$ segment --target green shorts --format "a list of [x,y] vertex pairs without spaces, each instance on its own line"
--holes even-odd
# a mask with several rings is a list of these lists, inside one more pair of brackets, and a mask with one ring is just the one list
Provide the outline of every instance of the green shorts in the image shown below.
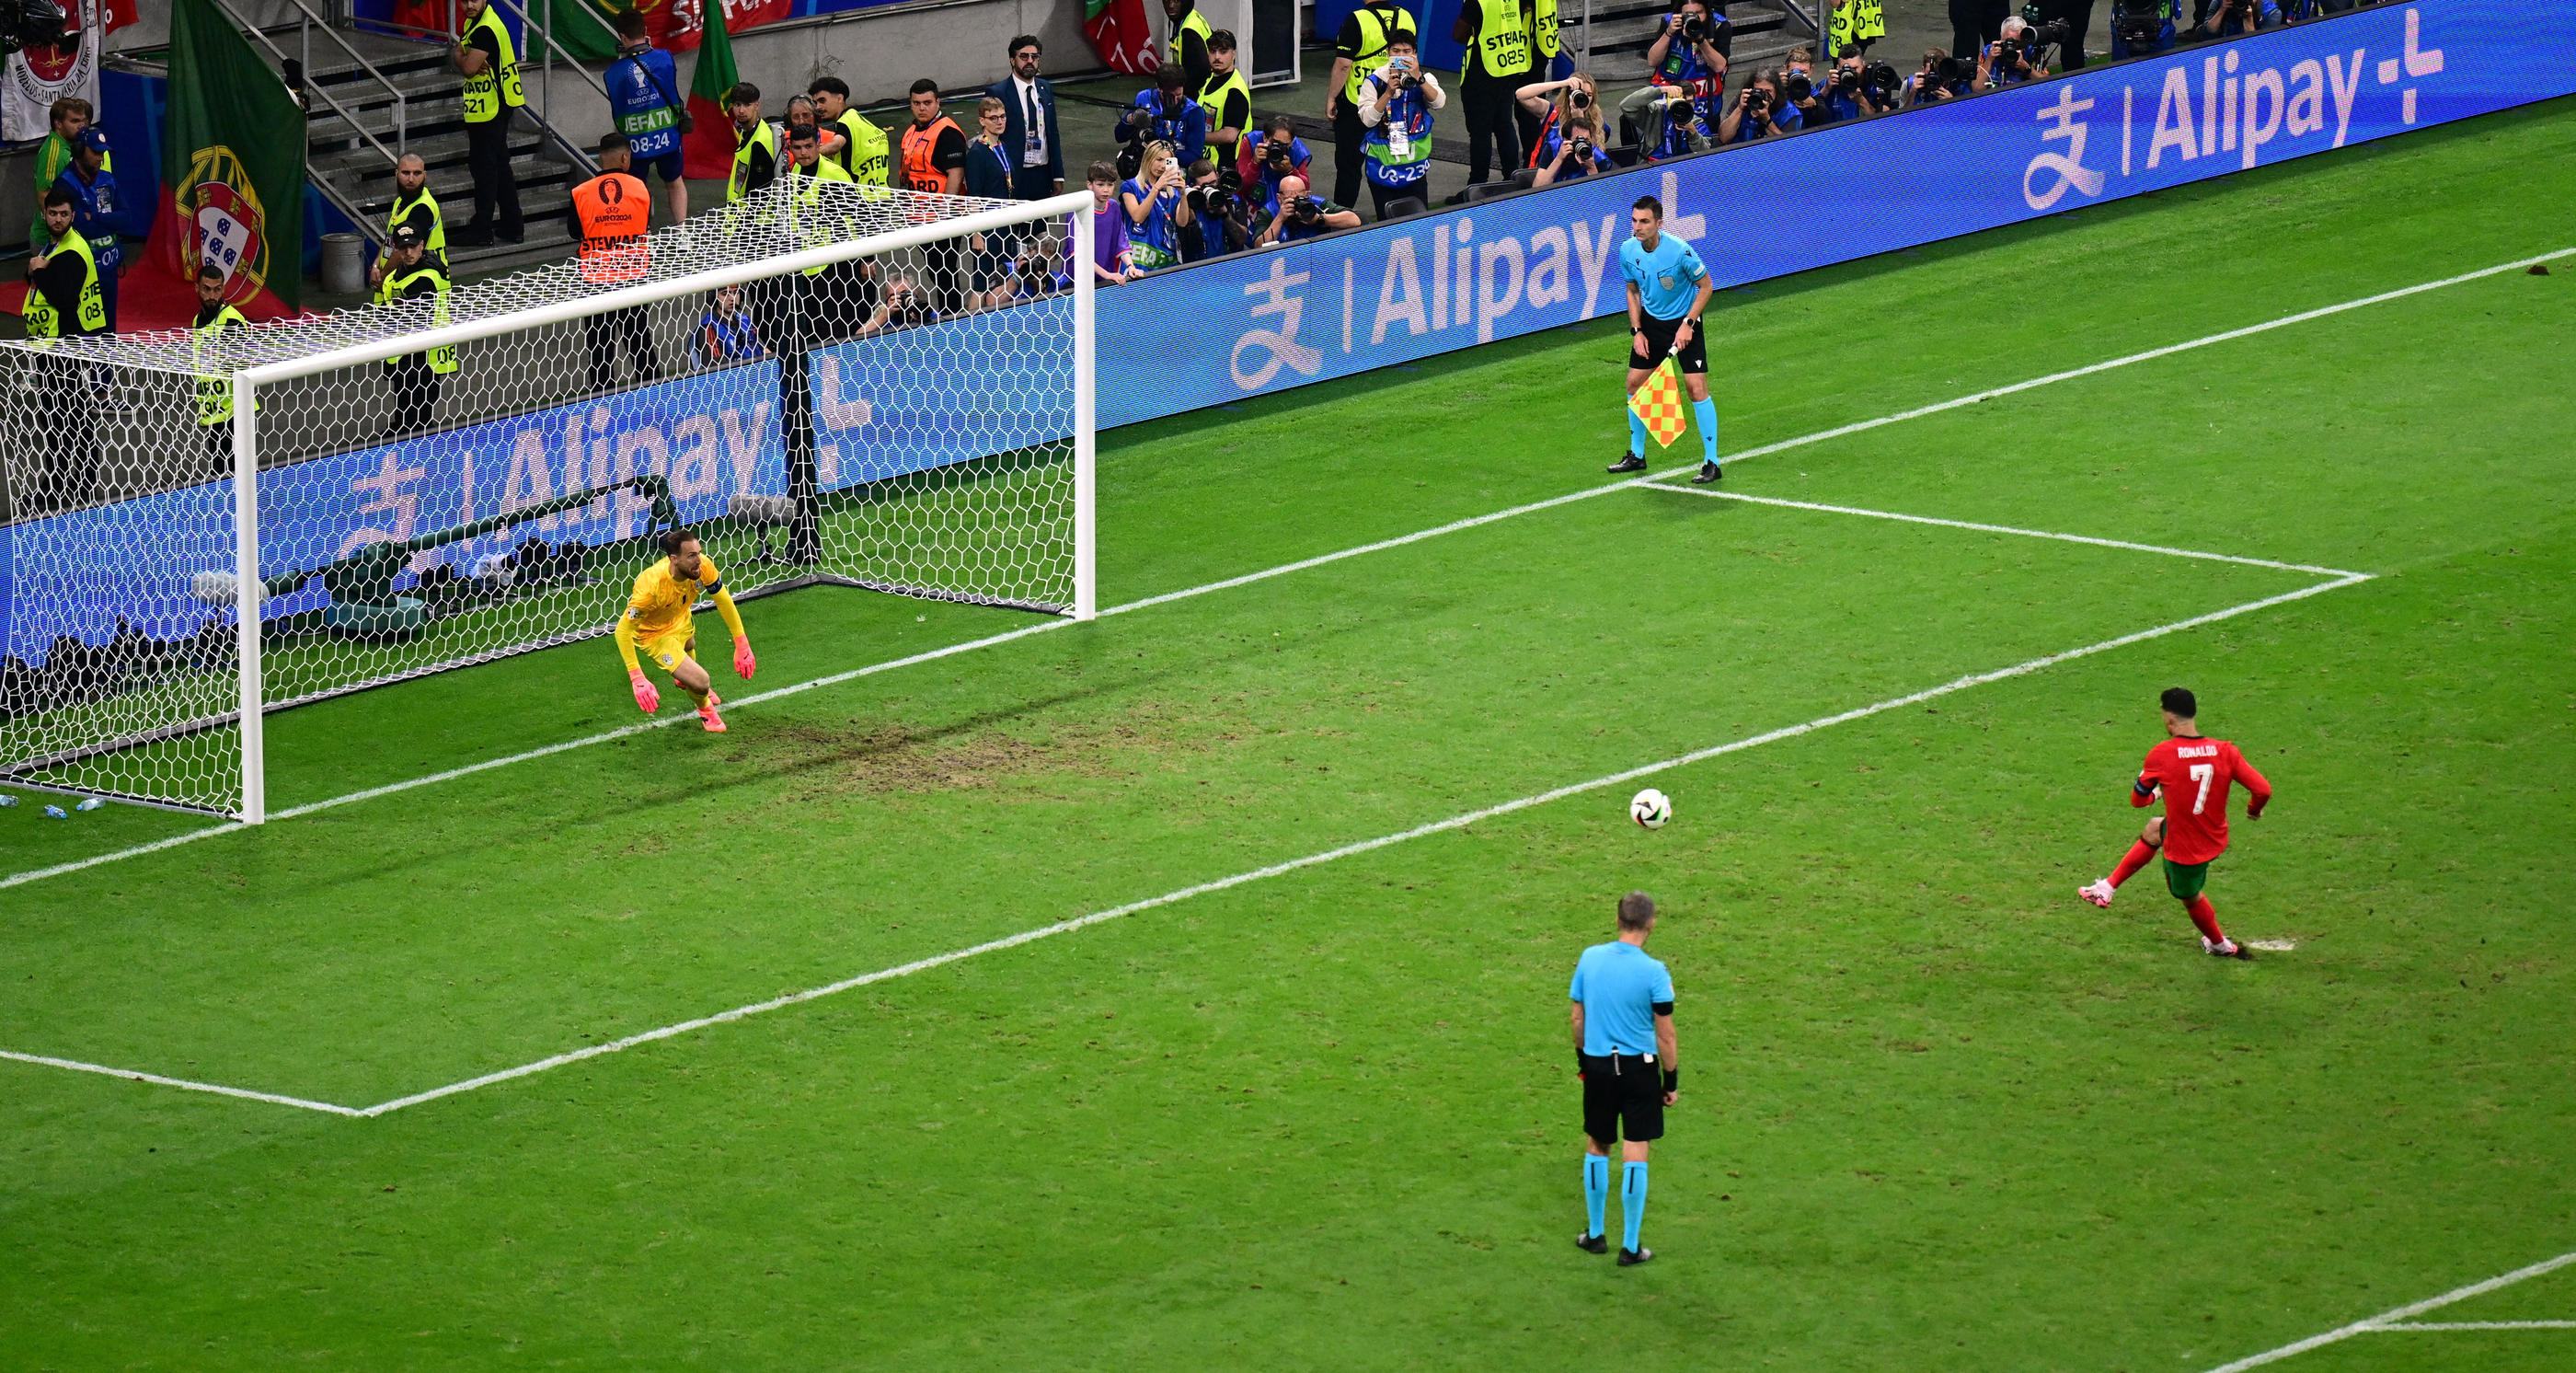
[[2169,891],[2178,900],[2188,903],[2199,897],[2205,886],[2209,864],[2205,862],[2194,864],[2181,864],[2163,858],[2162,867]]

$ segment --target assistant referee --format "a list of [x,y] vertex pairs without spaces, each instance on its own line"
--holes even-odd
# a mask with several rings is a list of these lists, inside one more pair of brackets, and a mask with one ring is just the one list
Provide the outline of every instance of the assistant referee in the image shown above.
[[[1632,204],[1632,238],[1620,246],[1620,270],[1626,282],[1627,309],[1632,328],[1632,350],[1627,373],[1626,391],[1632,398],[1666,356],[1673,357],[1693,405],[1694,416],[1703,440],[1704,461],[1693,483],[1708,484],[1722,479],[1717,453],[1717,414],[1709,395],[1702,321],[1713,295],[1713,283],[1693,245],[1662,230],[1663,208],[1657,197],[1641,196]],[[1643,420],[1629,409],[1630,444],[1626,456],[1606,469],[1613,474],[1641,471],[1648,466],[1644,455],[1648,432]]]
[[1639,1245],[1647,1188],[1650,1144],[1663,1135],[1663,1110],[1677,1101],[1676,1033],[1672,1017],[1674,993],[1668,969],[1642,949],[1655,926],[1655,903],[1645,892],[1632,890],[1619,900],[1616,940],[1585,949],[1571,983],[1571,1025],[1582,1084],[1586,1149],[1583,1176],[1588,1226],[1575,1242],[1588,1253],[1607,1253],[1604,1223],[1609,1185],[1609,1154],[1613,1141],[1624,1139],[1621,1199],[1624,1230],[1620,1266],[1649,1262],[1654,1252]]

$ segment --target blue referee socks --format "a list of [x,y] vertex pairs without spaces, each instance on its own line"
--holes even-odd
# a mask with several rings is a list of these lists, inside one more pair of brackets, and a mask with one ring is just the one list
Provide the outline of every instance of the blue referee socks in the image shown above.
[[1589,1227],[1586,1233],[1590,1236],[1601,1236],[1604,1232],[1605,1214],[1609,1188],[1609,1162],[1608,1157],[1588,1154],[1584,1157],[1583,1182]]
[[1640,1161],[1625,1163],[1622,1180],[1623,1250],[1633,1252],[1639,1249],[1640,1232],[1648,1188],[1648,1163]]
[[1632,409],[1627,412],[1630,431],[1630,456],[1643,458],[1648,435],[1648,431],[1643,420]]
[[1703,440],[1704,448],[1704,462],[1712,464],[1718,463],[1717,440],[1718,420],[1713,398],[1699,400],[1693,403],[1694,415]]

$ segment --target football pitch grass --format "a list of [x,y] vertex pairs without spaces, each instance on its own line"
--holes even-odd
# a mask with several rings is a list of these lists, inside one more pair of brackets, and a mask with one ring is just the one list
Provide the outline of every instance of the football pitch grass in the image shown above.
[[[1624,331],[1603,321],[1103,437],[1102,620],[1088,625],[820,587],[747,605],[764,692],[1020,631],[1014,638],[743,704],[725,737],[640,723],[604,641],[547,651],[272,716],[269,797],[289,817],[0,888],[0,1050],[294,1099],[301,1106],[0,1061],[0,1365],[15,1367],[1559,1366],[2211,1370],[2333,1333],[2285,1369],[2559,1369],[2575,1363],[2576,1262],[2359,1332],[2346,1326],[2576,1251],[2566,892],[2576,699],[2565,591],[2576,572],[2576,256],[2545,277],[2504,271],[1763,453],[1729,467],[1724,496],[1610,483]],[[1740,453],[2576,246],[2576,102],[2564,101],[1722,295],[1710,331],[1727,451]],[[1567,973],[1628,887],[1656,893],[1679,999],[1682,1098],[1655,1158],[1642,1270],[1580,1254],[1579,1125],[1563,1022]],[[2294,946],[2248,965],[2207,958],[2150,870],[2105,913],[2074,898],[2136,832],[2125,789],[2177,682],[2280,790],[2213,871],[2211,896],[2233,935]],[[31,872],[198,832],[203,819],[121,807],[49,822],[30,798],[0,815],[0,872]],[[928,960],[932,966],[602,1053],[653,1031]],[[1623,802],[1649,780],[1676,798],[1670,827],[1640,832]]]

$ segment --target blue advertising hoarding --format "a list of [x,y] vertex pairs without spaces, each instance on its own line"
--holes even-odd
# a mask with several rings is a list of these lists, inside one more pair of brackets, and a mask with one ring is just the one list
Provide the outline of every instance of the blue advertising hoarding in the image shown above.
[[2395,135],[2576,90],[2576,5],[2516,9],[2509,23],[2473,0],[2427,0],[2379,8],[1869,121],[1708,154],[1164,273],[1101,293],[1098,347],[1104,378],[1149,358],[1152,387],[1102,387],[1099,422],[1106,428],[1337,377],[1625,310],[1615,256],[1635,198],[1653,194],[1666,205],[1666,229],[1695,243],[1720,288],[1759,281]]

